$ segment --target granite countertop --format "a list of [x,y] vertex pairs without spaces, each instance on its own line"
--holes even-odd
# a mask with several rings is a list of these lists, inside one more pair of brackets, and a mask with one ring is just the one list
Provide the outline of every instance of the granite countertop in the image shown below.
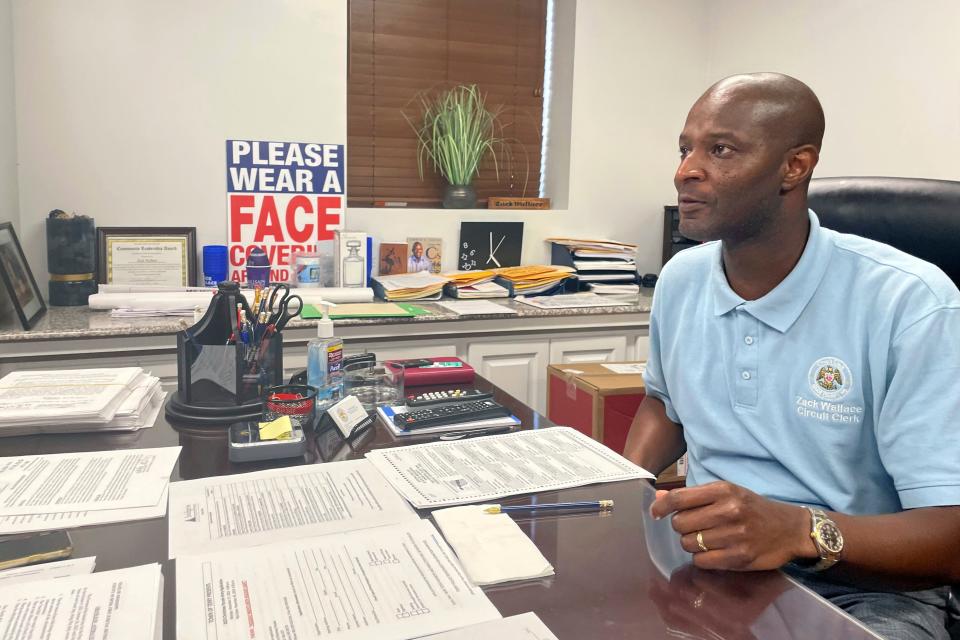
[[[170,317],[148,318],[111,318],[108,311],[95,311],[84,307],[51,307],[30,332],[23,330],[16,318],[6,318],[0,321],[0,342],[28,342],[64,339],[159,335],[171,335],[192,323],[192,318]],[[411,323],[464,321],[495,319],[559,317],[640,313],[648,313],[651,307],[652,289],[643,289],[639,295],[613,296],[609,298],[623,301],[622,305],[605,307],[558,309],[542,309],[510,300],[499,299],[490,301],[515,310],[516,314],[492,314],[461,316],[435,303],[411,301],[416,305],[428,310],[431,314],[413,317],[389,318],[340,319],[335,321],[336,327],[404,324]],[[287,328],[307,328],[316,325],[316,320],[295,319],[288,324]]]

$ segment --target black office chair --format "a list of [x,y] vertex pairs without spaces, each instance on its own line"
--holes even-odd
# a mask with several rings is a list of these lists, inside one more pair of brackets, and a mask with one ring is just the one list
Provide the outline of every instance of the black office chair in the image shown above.
[[842,232],[855,234],[883,242],[939,266],[960,287],[960,182],[955,181],[907,178],[865,177],[813,178],[809,191],[809,205],[817,214],[822,226]]
[[[875,177],[838,177],[813,179],[809,191],[809,205],[817,214],[822,226],[841,232],[854,234],[883,242],[938,266],[960,287],[960,182],[928,179]],[[960,640],[960,608],[958,602],[960,587],[954,585],[951,605],[953,620],[950,630],[952,639]]]

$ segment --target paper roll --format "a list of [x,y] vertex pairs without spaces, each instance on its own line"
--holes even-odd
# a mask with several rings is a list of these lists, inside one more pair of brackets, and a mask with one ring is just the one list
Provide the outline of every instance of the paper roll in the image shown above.
[[[90,308],[96,310],[109,310],[119,308],[147,310],[162,310],[190,308],[201,305],[205,310],[215,290],[210,289],[202,291],[101,293],[92,294],[88,300]],[[338,303],[354,303],[371,302],[374,298],[372,288],[292,288],[291,293],[301,296],[305,304],[316,304],[324,301]],[[241,290],[251,306],[254,298],[254,290]]]

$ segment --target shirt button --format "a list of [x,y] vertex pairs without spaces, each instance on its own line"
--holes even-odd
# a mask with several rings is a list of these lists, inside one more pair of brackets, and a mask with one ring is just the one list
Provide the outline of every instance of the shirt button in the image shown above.
[[750,380],[751,376],[750,372],[748,371],[743,371],[741,374],[742,379],[745,380]]
[[752,336],[746,336],[744,339],[745,344],[749,345],[753,345],[754,340]]

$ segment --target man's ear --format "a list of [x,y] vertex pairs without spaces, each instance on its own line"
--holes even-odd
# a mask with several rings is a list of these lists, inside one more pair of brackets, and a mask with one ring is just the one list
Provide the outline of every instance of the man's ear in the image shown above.
[[785,193],[808,181],[819,159],[819,150],[813,145],[808,144],[790,149],[786,161],[786,169],[781,184],[781,191]]

